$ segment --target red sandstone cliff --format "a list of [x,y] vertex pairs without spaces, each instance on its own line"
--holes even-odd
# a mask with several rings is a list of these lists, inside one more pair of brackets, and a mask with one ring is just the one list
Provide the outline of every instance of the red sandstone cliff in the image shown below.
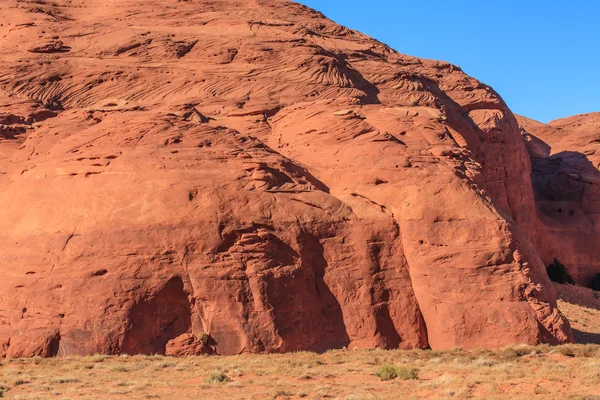
[[568,321],[560,314],[539,252],[538,219],[530,176],[531,162],[516,118],[494,91],[450,64],[405,56],[374,40],[333,23],[315,11],[285,0],[145,1],[134,0],[30,2],[13,0],[0,3],[0,195],[0,356],[65,355],[101,353],[188,353],[207,349],[190,334],[209,333],[211,350],[223,354],[266,351],[322,350],[333,347],[494,347],[517,343],[563,342],[573,339]]
[[540,223],[537,229],[538,233],[535,244],[542,259],[547,265],[555,258],[565,264],[575,281],[584,286],[589,285],[593,276],[600,272],[600,258],[597,253],[600,240],[600,151],[600,113],[591,113],[553,121],[546,125],[523,117],[519,118],[531,154],[533,186]]

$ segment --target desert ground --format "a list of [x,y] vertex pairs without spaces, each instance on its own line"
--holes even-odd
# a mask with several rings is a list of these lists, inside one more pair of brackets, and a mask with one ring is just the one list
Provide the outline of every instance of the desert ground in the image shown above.
[[319,354],[307,352],[263,355],[207,356],[176,358],[161,356],[109,356],[97,355],[88,357],[7,359],[0,363],[0,389],[4,398],[17,399],[297,399],[337,399],[352,400],[445,398],[466,399],[600,399],[600,346],[594,343],[600,336],[600,301],[596,292],[570,285],[556,285],[559,296],[559,308],[571,320],[578,344],[555,346],[517,346],[494,350],[457,350],[447,351],[415,350],[334,350]]

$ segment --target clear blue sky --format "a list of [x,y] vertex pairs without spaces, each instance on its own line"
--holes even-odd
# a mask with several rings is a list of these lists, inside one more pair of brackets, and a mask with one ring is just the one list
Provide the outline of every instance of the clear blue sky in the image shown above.
[[499,1],[481,0],[299,0],[299,2],[318,10],[334,21],[367,34],[391,46],[399,52],[424,58],[443,60],[458,65],[466,72],[496,89],[514,112],[544,122],[567,116],[600,110],[600,0],[519,0],[503,0]]

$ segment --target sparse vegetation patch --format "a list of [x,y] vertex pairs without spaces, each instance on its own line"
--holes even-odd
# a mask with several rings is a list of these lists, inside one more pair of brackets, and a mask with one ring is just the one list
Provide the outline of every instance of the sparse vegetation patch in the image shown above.
[[228,376],[223,373],[219,372],[213,372],[206,378],[206,382],[212,384],[220,384],[230,382],[231,380]]
[[399,366],[383,365],[375,374],[383,381],[387,381],[396,379],[405,380],[415,380],[419,379],[418,370],[414,368],[403,366]]

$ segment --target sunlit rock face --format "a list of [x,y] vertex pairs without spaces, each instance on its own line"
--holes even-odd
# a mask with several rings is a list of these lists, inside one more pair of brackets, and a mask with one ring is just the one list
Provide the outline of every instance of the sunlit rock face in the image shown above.
[[146,1],[58,0],[44,4],[13,0],[0,3],[0,149],[0,357],[101,354],[169,354],[275,352],[349,347],[413,348],[496,347],[518,343],[567,342],[573,337],[568,321],[559,313],[538,247],[542,241],[530,175],[530,158],[516,118],[495,92],[451,64],[408,57],[369,37],[337,25],[311,9],[284,0]]

